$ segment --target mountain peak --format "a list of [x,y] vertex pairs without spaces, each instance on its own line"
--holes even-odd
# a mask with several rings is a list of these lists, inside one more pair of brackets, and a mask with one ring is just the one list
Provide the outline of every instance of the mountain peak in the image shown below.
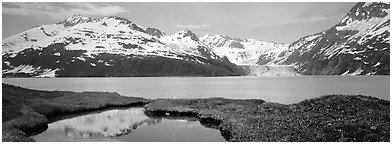
[[64,24],[65,27],[72,26],[73,26],[79,23],[83,23],[91,20],[93,19],[89,17],[85,17],[79,14],[75,14],[71,16],[65,20],[61,22],[60,23],[60,24]]
[[122,21],[119,23],[124,24],[130,24],[133,22],[125,18],[117,16],[110,16],[108,17],[106,18],[108,19],[112,19]]
[[149,27],[145,30],[147,34],[158,37],[159,38],[160,38],[166,34],[158,29]]
[[338,25],[346,25],[353,22],[354,21],[361,21],[368,20],[374,18],[383,18],[389,15],[389,12],[390,6],[388,3],[384,3],[380,2],[381,3],[375,2],[360,2],[355,5],[341,21]]
[[176,36],[178,38],[184,38],[189,36],[192,40],[196,41],[200,41],[199,40],[196,35],[197,34],[195,34],[191,31],[189,29],[185,29],[183,30],[182,30],[174,34],[174,36]]
[[188,29],[183,29],[185,30],[182,30],[176,33],[179,34],[183,34],[184,36],[188,36],[193,34],[193,32],[192,31]]
[[229,36],[222,34],[218,34],[208,33],[204,35],[203,38],[211,37],[216,38],[222,38],[226,40],[243,41],[242,39],[238,38],[233,38]]

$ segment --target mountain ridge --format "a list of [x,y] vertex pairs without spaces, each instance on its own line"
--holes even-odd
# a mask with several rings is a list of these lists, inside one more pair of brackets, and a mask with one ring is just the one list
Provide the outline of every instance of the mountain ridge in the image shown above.
[[258,40],[252,39],[248,39],[232,38],[226,35],[208,33],[200,37],[200,40],[207,45],[210,45],[215,53],[216,53],[220,56],[227,56],[230,61],[238,65],[255,65],[260,54],[267,52],[268,50],[275,49],[281,47],[285,47],[287,44],[280,44],[273,42],[269,42]]
[[339,23],[329,29],[312,35],[306,36],[290,44],[287,49],[276,49],[261,55],[257,63],[261,65],[268,64],[294,65],[301,73],[309,75],[389,75],[389,50],[390,44],[389,39],[390,7],[388,3],[357,3]]
[[[124,18],[113,16],[95,19],[81,16],[82,15],[74,15],[69,18],[61,22],[55,24],[36,27],[21,33],[7,38],[3,40],[3,76],[26,76],[45,77],[50,75],[50,77],[59,76],[223,76],[240,75],[240,72],[235,65],[225,59],[215,55],[208,47],[204,47],[199,41],[190,40],[198,45],[194,47],[188,45],[187,49],[182,47],[178,47],[174,48],[161,41],[160,37],[167,37],[162,31],[152,28],[145,28]],[[179,42],[183,42],[183,40],[178,39]],[[44,59],[51,60],[46,62]],[[81,69],[77,67],[86,67]]]
[[[246,66],[255,67],[259,65],[283,65],[292,66],[300,73],[306,75],[389,75],[389,36],[390,12],[388,3],[357,3],[339,23],[328,29],[321,32],[303,37],[289,44],[285,44],[252,39],[233,38],[226,35],[208,33],[199,37],[187,28],[169,36],[158,28],[143,27],[125,18],[114,16],[95,18],[86,17],[76,14],[58,23],[34,27],[24,32],[3,39],[2,49],[3,69],[3,76],[27,76],[42,77],[65,76],[190,76],[194,75],[201,76],[215,76],[248,75]],[[87,68],[80,72],[76,70],[81,66]],[[117,75],[115,70],[120,71]]]

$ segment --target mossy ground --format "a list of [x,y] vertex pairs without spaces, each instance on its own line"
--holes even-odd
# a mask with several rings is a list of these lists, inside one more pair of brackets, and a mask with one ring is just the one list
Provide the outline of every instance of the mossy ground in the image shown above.
[[223,136],[229,141],[390,141],[390,128],[389,101],[381,100],[373,97],[363,96],[329,95],[313,99],[307,100],[295,104],[287,105],[266,102],[259,100],[231,100],[220,98],[198,99],[186,100],[188,99],[167,99],[155,101],[146,105],[145,108],[149,113],[163,113],[179,115],[184,114],[190,114],[197,115],[201,121],[206,118],[211,118],[220,122],[218,127],[221,131]]
[[69,113],[75,113],[101,109],[116,106],[123,106],[142,105],[150,102],[147,99],[135,97],[124,97],[116,93],[96,92],[86,92],[78,93],[62,91],[46,91],[32,90],[6,84],[2,84],[2,120],[3,132],[2,141],[32,141],[32,139],[27,137],[32,131],[47,127],[48,118]]
[[76,113],[102,109],[115,106],[145,105],[146,114],[189,116],[196,116],[204,126],[211,127],[219,129],[226,140],[231,141],[390,141],[390,102],[373,97],[357,95],[329,95],[307,100],[294,104],[286,105],[275,103],[266,102],[262,100],[255,99],[239,100],[219,98],[193,99],[167,99],[151,100],[135,97],[123,97],[116,93],[94,92],[84,92],[80,93],[60,91],[46,91],[32,90],[14,86],[3,84],[2,87],[3,110],[2,129],[3,134],[2,141],[33,141],[29,136],[34,130],[47,127],[48,117],[52,117],[69,113]]

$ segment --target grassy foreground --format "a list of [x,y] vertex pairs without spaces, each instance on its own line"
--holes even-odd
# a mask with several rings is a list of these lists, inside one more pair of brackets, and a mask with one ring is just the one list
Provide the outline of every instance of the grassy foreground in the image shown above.
[[329,95],[313,99],[307,100],[294,104],[286,105],[275,103],[265,102],[261,100],[232,100],[220,98],[196,99],[191,100],[181,99],[170,99],[159,100],[149,103],[145,107],[147,113],[151,113],[165,115],[190,115],[197,116],[201,122],[212,124],[221,131],[223,137],[229,141],[322,141],[390,141],[390,116],[389,101],[381,100],[373,97],[356,95],[357,96]]
[[34,141],[33,139],[28,137],[31,133],[40,129],[46,129],[48,122],[48,118],[64,114],[77,113],[108,108],[118,106],[126,106],[143,105],[149,102],[147,99],[135,97],[123,97],[116,93],[94,92],[84,92],[80,93],[61,91],[46,91],[32,90],[14,86],[5,84],[2,84],[2,141]]
[[2,122],[3,130],[2,141],[35,141],[28,136],[38,129],[45,129],[47,126],[48,118],[69,113],[76,113],[107,108],[117,106],[145,105],[145,110],[148,115],[175,116],[196,116],[204,126],[211,127],[219,129],[226,140],[231,141],[390,141],[390,102],[373,97],[356,95],[355,96],[335,95],[331,95],[303,101],[299,103],[287,105],[267,102],[255,99],[238,100],[219,98],[195,99],[167,99],[151,100],[135,97],[123,97],[116,93],[94,92],[84,92],[80,93],[61,91],[43,91],[27,89],[10,85],[2,84],[2,107]]

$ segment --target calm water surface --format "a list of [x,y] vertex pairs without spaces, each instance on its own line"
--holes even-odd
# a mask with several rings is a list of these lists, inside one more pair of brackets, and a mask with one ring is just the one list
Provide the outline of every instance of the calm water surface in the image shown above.
[[152,142],[167,142],[174,141],[189,142],[196,141],[201,142],[205,141],[209,142],[226,141],[221,135],[219,130],[205,127],[201,125],[197,118],[192,118],[184,119],[174,118],[150,117],[144,114],[144,108],[130,108],[128,109],[123,109],[111,110],[60,120],[49,124],[47,130],[40,134],[33,136],[34,139],[39,142],[57,142],[88,141],[126,141],[141,142],[145,141]]
[[374,96],[383,99],[389,100],[390,86],[389,76],[299,76],[297,77],[140,77],[118,78],[2,78],[3,82],[28,88],[44,90],[60,90],[80,92],[83,91],[92,91],[115,92],[125,96],[136,96],[148,98],[194,98],[221,97],[237,99],[245,99],[250,98],[261,99],[272,102],[277,102],[287,104],[299,102],[303,100],[329,94],[358,94]]

